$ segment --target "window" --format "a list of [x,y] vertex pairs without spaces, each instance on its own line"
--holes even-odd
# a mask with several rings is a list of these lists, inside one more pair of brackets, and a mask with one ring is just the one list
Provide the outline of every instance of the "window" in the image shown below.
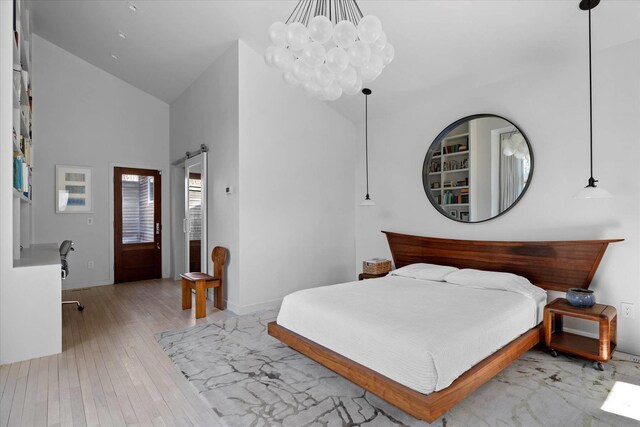
[[154,188],[153,177],[138,175],[123,175],[122,178],[122,237],[123,243],[146,243],[154,241],[154,201],[153,192]]
[[152,203],[154,202],[154,179],[153,177],[149,177],[147,181],[147,202],[151,204]]

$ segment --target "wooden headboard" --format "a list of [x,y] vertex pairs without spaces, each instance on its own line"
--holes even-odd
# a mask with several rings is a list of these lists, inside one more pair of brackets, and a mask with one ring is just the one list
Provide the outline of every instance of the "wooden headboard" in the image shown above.
[[625,239],[569,241],[550,241],[528,242],[458,240],[415,236],[382,231],[386,234],[396,269],[414,263],[428,263],[454,266],[460,268],[469,268],[513,273],[527,278],[534,284],[544,289],[565,292],[570,288],[588,288],[609,243],[618,242]]

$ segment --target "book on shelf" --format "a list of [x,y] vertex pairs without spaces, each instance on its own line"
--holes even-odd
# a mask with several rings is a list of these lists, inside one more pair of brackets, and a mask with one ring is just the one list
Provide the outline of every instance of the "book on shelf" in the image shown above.
[[27,163],[22,163],[22,185],[20,189],[24,195],[28,197],[28,191],[30,184],[29,167]]
[[465,142],[465,144],[459,144],[443,145],[442,149],[442,153],[445,154],[450,154],[468,151],[468,147]]
[[31,171],[29,166],[23,159],[22,155],[18,155],[13,158],[13,185],[15,189],[29,198],[30,197],[31,179]]
[[22,185],[22,160],[20,156],[16,156],[13,160],[13,185],[15,189],[20,189]]
[[21,138],[21,140],[20,147],[24,157],[24,162],[29,165],[32,165],[32,145],[31,140],[25,138]]
[[430,165],[429,172],[431,173],[435,172],[439,172],[441,167],[440,162],[434,161],[432,161]]
[[19,97],[21,93],[21,75],[20,70],[13,69],[13,89],[15,94],[18,94]]
[[29,72],[26,70],[22,69],[21,72],[22,81],[22,85],[25,87],[25,91],[27,91],[30,85],[29,84]]
[[443,196],[443,200],[444,204],[448,205],[461,204],[465,204],[469,203],[469,198],[468,194],[454,194],[454,193],[450,191],[446,191]]
[[22,105],[21,108],[22,114],[27,126],[27,131],[30,132],[31,122],[31,110],[29,106],[30,105]]

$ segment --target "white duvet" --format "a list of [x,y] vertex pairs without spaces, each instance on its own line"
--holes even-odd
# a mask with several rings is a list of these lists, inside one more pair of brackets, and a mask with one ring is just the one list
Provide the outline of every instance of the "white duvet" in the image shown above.
[[278,324],[408,387],[425,394],[446,388],[459,376],[474,365],[539,323],[542,319],[538,314],[546,302],[544,291],[525,294],[513,291],[467,287],[445,282],[436,282],[396,276],[386,277],[298,291],[284,298],[277,320]]

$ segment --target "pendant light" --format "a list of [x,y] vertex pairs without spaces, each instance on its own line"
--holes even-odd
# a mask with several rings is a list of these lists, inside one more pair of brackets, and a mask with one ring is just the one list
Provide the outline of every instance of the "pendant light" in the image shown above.
[[369,193],[369,180],[368,157],[368,97],[372,92],[369,88],[365,88],[361,90],[365,97],[365,144],[366,178],[366,193],[364,201],[359,205],[364,206],[374,206],[375,204],[371,199]]
[[574,196],[574,198],[586,199],[595,198],[610,198],[613,196],[606,190],[596,186],[596,182],[598,182],[593,176],[593,134],[592,79],[592,62],[591,55],[592,51],[591,42],[591,10],[599,4],[600,0],[582,0],[579,5],[580,9],[588,11],[589,33],[589,85],[590,131],[590,177],[588,180],[588,185],[579,191]]
[[374,81],[394,58],[395,50],[392,44],[388,42],[379,18],[373,15],[364,15],[355,0],[300,0],[286,22],[275,22],[269,28],[268,32],[272,45],[266,49],[264,57],[266,64],[282,71],[284,83],[292,87],[302,87],[310,95],[322,100],[335,101],[344,94],[355,95],[361,91],[364,83]]

